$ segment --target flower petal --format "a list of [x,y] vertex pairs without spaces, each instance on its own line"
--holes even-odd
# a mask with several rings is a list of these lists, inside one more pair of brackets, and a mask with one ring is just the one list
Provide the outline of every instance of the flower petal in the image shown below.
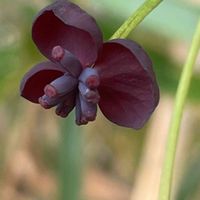
[[21,82],[20,89],[21,96],[22,96],[30,101],[34,103],[38,103],[38,98],[44,95],[44,87],[55,79],[63,75],[64,73],[64,69],[51,62],[43,62],[36,65],[29,71],[25,74]]
[[96,23],[94,19],[84,11],[76,5],[68,1],[59,0],[54,3],[43,9],[38,15],[35,20],[33,24],[32,31],[32,36],[35,43],[39,49],[47,58],[51,59],[51,51],[54,46],[59,45],[72,53],[79,59],[83,66],[88,66],[93,64],[97,58],[98,52],[102,45],[102,36],[101,32]]
[[111,121],[119,125],[131,128],[140,129],[148,119],[154,110],[158,103],[159,97],[159,91],[154,74],[152,70],[152,64],[148,56],[145,52],[139,45],[132,41],[119,39],[110,41],[104,44],[102,53],[96,62],[95,67],[98,71],[100,76],[100,85],[98,89],[100,94],[100,99],[99,106],[104,115]]

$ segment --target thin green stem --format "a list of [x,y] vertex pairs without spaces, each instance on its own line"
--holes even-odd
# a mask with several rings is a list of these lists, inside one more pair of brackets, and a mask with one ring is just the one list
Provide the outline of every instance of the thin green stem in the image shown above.
[[167,142],[165,159],[164,161],[163,172],[162,172],[160,185],[159,200],[169,200],[170,198],[173,169],[176,151],[179,136],[179,132],[181,120],[183,114],[183,110],[186,98],[189,88],[192,76],[193,69],[198,53],[200,46],[200,18],[199,21],[196,32],[195,32],[190,50],[185,64],[182,72],[177,91],[176,96],[173,115],[172,115],[168,138]]
[[122,25],[113,35],[111,38],[111,39],[122,38],[126,38],[130,33],[130,32],[136,28],[138,24],[140,24],[143,19],[156,7],[164,0],[146,0],[133,14],[133,15],[128,18]]

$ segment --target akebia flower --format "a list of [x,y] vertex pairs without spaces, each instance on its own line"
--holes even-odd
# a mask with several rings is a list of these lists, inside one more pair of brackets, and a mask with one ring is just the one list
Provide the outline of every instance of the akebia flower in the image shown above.
[[90,121],[96,120],[97,104],[105,117],[111,121],[119,125],[136,129],[141,128],[148,119],[158,103],[159,97],[159,91],[154,73],[152,67],[152,62],[142,47],[135,42],[125,39],[116,39],[103,43],[102,34],[95,21],[92,17],[76,5],[68,1],[59,0],[40,11],[33,24],[32,31],[32,38],[41,53],[49,59],[49,61],[39,63],[26,73],[22,80],[20,88],[21,96],[34,103],[38,103],[46,109],[56,106],[56,114],[62,117],[66,117],[75,107],[76,117],[76,123],[79,125],[86,124]]

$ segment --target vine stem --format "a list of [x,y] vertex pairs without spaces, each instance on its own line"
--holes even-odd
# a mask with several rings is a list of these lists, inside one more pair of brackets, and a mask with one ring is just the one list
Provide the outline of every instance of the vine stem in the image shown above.
[[134,30],[149,13],[163,1],[164,0],[146,0],[133,14],[133,15],[128,18],[115,33],[114,33],[110,39],[122,38],[126,38],[130,33],[133,29]]
[[174,163],[176,151],[179,135],[181,120],[183,114],[183,110],[186,98],[189,88],[192,76],[193,69],[200,47],[200,18],[194,35],[189,53],[182,72],[178,87],[176,94],[174,109],[171,120],[168,137],[167,141],[166,152],[163,169],[161,176],[160,188],[159,195],[159,200],[168,200],[170,199],[171,189],[173,170]]

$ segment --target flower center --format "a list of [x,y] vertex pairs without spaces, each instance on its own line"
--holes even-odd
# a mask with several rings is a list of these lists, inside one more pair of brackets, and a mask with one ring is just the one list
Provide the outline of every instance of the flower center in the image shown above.
[[77,125],[86,124],[90,121],[94,121],[96,117],[97,109],[97,105],[99,101],[100,97],[97,89],[100,83],[100,81],[98,73],[96,69],[94,68],[85,68],[82,72],[79,77],[79,81],[78,88],[79,94],[76,99],[76,123],[79,124]]
[[56,106],[56,114],[62,117],[67,117],[73,108],[76,107],[76,123],[79,125],[86,124],[90,121],[94,121],[96,117],[97,111],[97,105],[100,99],[100,96],[98,91],[98,87],[100,83],[99,74],[95,68],[86,68],[80,71],[80,67],[78,61],[74,62],[73,60],[74,67],[68,65],[71,63],[70,59],[74,59],[72,54],[67,52],[66,50],[59,46],[55,46],[52,51],[52,58],[62,66],[66,69],[67,72],[61,76],[51,82],[44,87],[44,95],[39,98],[38,100],[40,104],[43,108],[48,109]]

